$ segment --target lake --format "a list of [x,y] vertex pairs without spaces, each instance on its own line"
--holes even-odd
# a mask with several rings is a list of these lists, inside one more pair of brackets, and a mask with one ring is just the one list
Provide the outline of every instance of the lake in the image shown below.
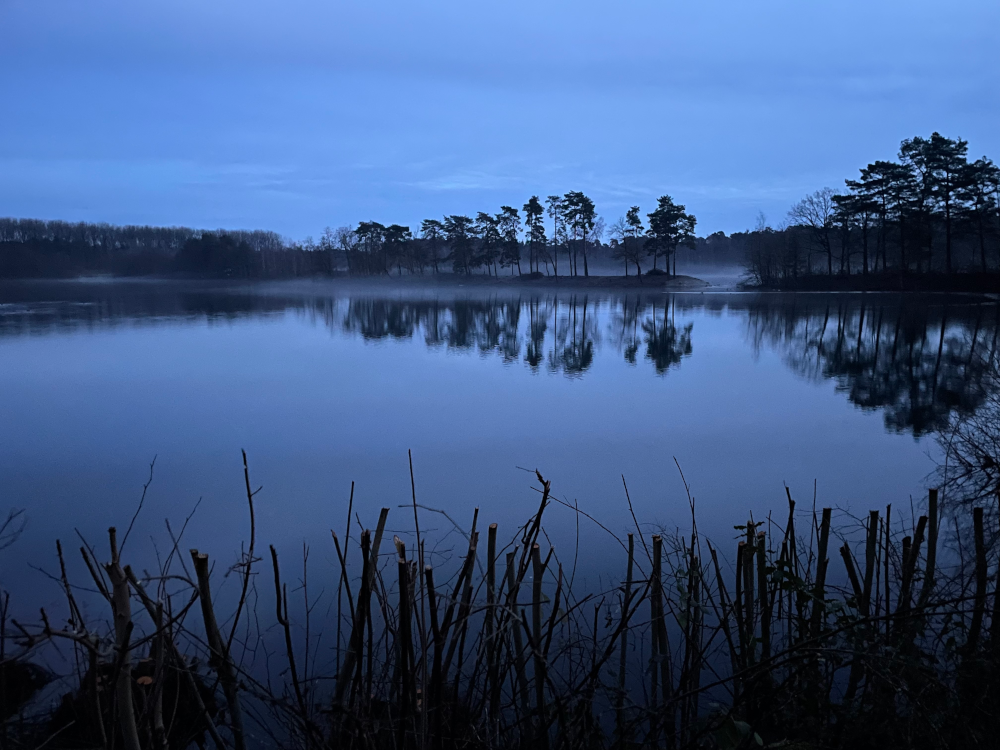
[[[727,545],[747,516],[785,518],[785,483],[802,507],[825,504],[856,515],[888,504],[907,509],[925,493],[938,451],[934,435],[953,415],[974,410],[983,397],[979,358],[997,346],[998,307],[964,298],[875,295],[634,294],[593,291],[538,294],[528,289],[394,288],[322,282],[263,286],[177,282],[41,282],[0,285],[0,510],[23,508],[29,523],[19,543],[0,554],[0,584],[20,594],[20,605],[60,601],[59,588],[27,566],[55,569],[54,539],[76,549],[76,529],[103,552],[107,526],[128,527],[155,459],[154,478],[129,543],[152,565],[151,536],[161,551],[170,546],[164,519],[177,531],[197,504],[182,546],[203,548],[228,566],[249,534],[240,450],[247,450],[257,503],[259,549],[270,543],[292,555],[307,541],[315,564],[334,564],[330,528],[344,529],[352,480],[355,512],[372,526],[382,505],[392,508],[389,525],[395,534],[412,530],[411,489],[407,451],[412,451],[417,501],[448,515],[423,510],[425,529],[447,555],[452,520],[468,527],[474,509],[508,535],[537,508],[535,468],[551,481],[554,496],[585,511],[616,534],[632,529],[622,476],[643,528],[689,526],[689,504],[675,458],[695,496],[700,530]],[[600,575],[609,548],[598,525],[557,504],[547,522],[563,560],[577,558],[584,574]]]

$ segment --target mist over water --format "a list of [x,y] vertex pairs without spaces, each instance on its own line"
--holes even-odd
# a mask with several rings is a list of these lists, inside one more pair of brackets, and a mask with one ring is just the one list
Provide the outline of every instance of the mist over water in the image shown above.
[[[997,306],[957,298],[886,295],[558,294],[345,290],[321,284],[248,286],[174,283],[38,283],[0,288],[0,479],[5,507],[25,508],[30,523],[23,540],[0,560],[7,571],[52,564],[55,539],[74,540],[76,529],[96,543],[111,525],[128,526],[155,455],[155,476],[133,534],[166,544],[164,517],[177,529],[201,499],[182,546],[203,548],[221,561],[236,559],[247,530],[240,449],[247,451],[257,496],[259,543],[294,552],[307,540],[315,561],[334,560],[328,529],[344,527],[351,481],[356,482],[354,507],[366,525],[387,505],[393,532],[407,533],[413,518],[396,506],[412,501],[406,451],[412,450],[418,500],[467,526],[474,508],[508,535],[537,508],[532,469],[552,480],[554,495],[585,510],[617,534],[632,528],[622,483],[624,473],[640,523],[672,528],[688,524],[688,502],[673,458],[679,462],[696,498],[701,532],[724,541],[735,536],[731,526],[785,507],[784,482],[807,507],[816,488],[819,503],[860,513],[890,503],[902,508],[922,492],[937,451],[933,436],[953,414],[973,411],[983,398],[980,358],[997,348]],[[553,506],[547,524],[563,557],[579,555],[582,575],[600,576],[606,563],[586,550],[608,549],[597,526],[581,520],[577,553],[577,517],[563,506]],[[60,596],[32,572],[20,604],[43,604]],[[443,516],[429,514],[426,531],[444,538],[452,526]]]

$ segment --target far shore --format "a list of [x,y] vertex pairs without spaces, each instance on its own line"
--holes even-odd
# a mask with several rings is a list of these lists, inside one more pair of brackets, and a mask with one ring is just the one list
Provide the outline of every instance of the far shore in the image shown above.
[[181,282],[241,284],[270,284],[282,286],[308,284],[333,285],[350,289],[373,288],[406,290],[411,289],[443,288],[452,289],[538,290],[551,291],[576,290],[610,291],[628,289],[653,292],[702,291],[713,286],[708,282],[689,275],[666,276],[662,275],[626,276],[622,275],[556,276],[500,275],[439,273],[394,275],[375,275],[353,276],[342,271],[333,275],[266,279],[212,277],[180,275],[158,276],[128,276],[98,275],[67,278],[1,279],[6,284],[22,282],[41,283],[73,282],[78,283],[124,283]]
[[654,295],[667,293],[692,294],[742,293],[749,294],[932,294],[970,295],[994,299],[1000,296],[1000,273],[980,273],[909,275],[890,274],[807,275],[770,285],[757,285],[731,273],[716,274],[710,269],[700,269],[706,279],[690,275],[605,275],[573,276],[501,275],[440,273],[364,276],[352,276],[346,273],[269,279],[210,277],[185,275],[149,276],[96,275],[66,278],[0,279],[0,284],[8,288],[20,284],[179,284],[231,289],[252,287],[266,293],[335,291],[383,294],[403,293],[420,296],[435,292],[456,295],[512,292],[517,293],[598,293],[635,292]]
[[441,274],[357,277],[345,276],[332,277],[331,280],[349,284],[368,285],[374,284],[401,288],[434,286],[439,287],[550,290],[554,291],[571,290],[608,290],[631,289],[653,292],[660,291],[701,291],[711,286],[708,282],[692,276],[684,275],[668,276],[664,275],[626,276],[622,275],[558,276],[546,275],[542,276],[510,275],[491,276],[482,274],[469,275],[442,273]]
[[1000,294],[1000,272],[988,272],[905,274],[889,272],[835,275],[815,274],[786,279],[777,284],[750,287],[757,290],[794,292],[926,292]]

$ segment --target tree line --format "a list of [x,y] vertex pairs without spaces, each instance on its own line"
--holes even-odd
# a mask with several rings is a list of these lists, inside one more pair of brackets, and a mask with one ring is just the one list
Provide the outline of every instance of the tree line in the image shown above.
[[611,226],[609,242],[605,245],[606,223],[596,212],[594,201],[580,191],[571,191],[562,196],[550,195],[543,201],[534,195],[519,209],[504,204],[498,213],[478,212],[476,216],[452,215],[422,221],[417,235],[408,227],[395,224],[387,226],[374,221],[325,230],[317,247],[323,251],[341,255],[352,274],[437,273],[449,262],[453,273],[499,275],[505,270],[522,274],[526,263],[528,274],[562,275],[590,276],[593,257],[625,263],[625,275],[632,264],[639,274],[644,258],[652,258],[654,271],[661,257],[669,274],[672,257],[676,274],[676,253],[680,246],[694,246],[695,218],[669,196],[661,196],[656,209],[647,215],[649,226],[644,228],[637,205]]
[[[278,278],[335,274],[344,271],[354,275],[395,275],[452,272],[458,274],[516,274],[590,276],[595,260],[603,269],[622,261],[627,275],[631,264],[638,274],[645,259],[651,258],[654,272],[667,273],[676,273],[676,253],[681,246],[695,247],[695,218],[669,196],[662,196],[644,227],[636,206],[614,224],[606,244],[606,223],[596,212],[595,202],[581,191],[571,191],[562,196],[532,197],[519,209],[504,204],[496,214],[482,211],[473,216],[452,215],[422,221],[417,232],[407,226],[370,221],[323,231],[318,242],[309,237],[302,243],[289,241],[270,231],[202,231],[181,227],[122,226],[19,219],[0,219],[0,278],[63,277],[98,273],[128,276],[178,274],[213,277]],[[666,271],[657,269],[662,258]]]
[[116,226],[112,224],[0,218],[0,278],[45,278],[100,274],[127,276],[182,274],[208,277],[277,278],[322,274],[334,270],[329,259],[298,244],[288,242],[275,232],[259,230],[202,231],[184,227]]
[[586,276],[621,267],[625,274],[677,274],[677,262],[742,263],[753,281],[763,285],[803,286],[824,278],[870,278],[875,285],[891,277],[955,279],[957,274],[991,274],[1000,272],[1000,169],[986,156],[970,161],[967,141],[934,134],[927,138],[919,136],[902,141],[896,161],[875,161],[860,169],[857,179],[847,179],[841,192],[825,187],[798,201],[776,229],[761,214],[754,229],[727,236],[720,231],[703,238],[695,237],[696,218],[669,195],[662,195],[648,214],[635,205],[608,227],[591,198],[578,190],[546,197],[532,196],[519,208],[503,204],[498,211],[424,219],[417,228],[371,220],[323,231],[318,241],[293,242],[269,231],[203,231],[180,227],[123,226],[0,218],[0,278],[60,277],[97,273],[120,275],[184,275],[245,278],[281,278],[348,273],[354,275],[455,274]]
[[808,275],[846,276],[855,275],[952,275],[958,273],[991,273],[1000,269],[1000,168],[985,156],[970,162],[967,140],[947,138],[936,132],[928,138],[918,136],[901,142],[897,161],[875,161],[860,169],[857,179],[847,179],[842,192],[826,187],[807,196],[792,207],[784,224],[774,230],[761,215],[756,228],[744,237],[747,270],[755,281],[765,284],[786,284]]

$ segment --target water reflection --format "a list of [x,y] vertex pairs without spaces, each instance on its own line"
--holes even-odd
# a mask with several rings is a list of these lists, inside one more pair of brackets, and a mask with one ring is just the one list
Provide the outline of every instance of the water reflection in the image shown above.
[[945,305],[867,303],[865,299],[812,306],[805,309],[791,305],[761,303],[747,308],[747,334],[755,348],[767,347],[780,351],[788,367],[811,380],[833,379],[851,402],[862,408],[883,410],[886,428],[898,432],[911,432],[916,436],[944,428],[953,413],[963,414],[973,412],[985,399],[984,369],[997,353],[997,307],[980,305]]
[[833,380],[850,401],[862,409],[882,410],[887,429],[919,435],[944,427],[952,414],[972,412],[984,399],[983,361],[997,354],[998,305],[952,300],[870,295],[685,295],[665,296],[581,294],[453,298],[391,298],[371,295],[277,294],[273,290],[178,284],[67,284],[6,285],[0,288],[0,337],[171,322],[213,322],[291,314],[304,316],[334,333],[376,342],[388,340],[421,341],[431,349],[477,352],[509,365],[522,364],[534,371],[583,378],[601,358],[615,357],[664,377],[694,353],[693,340],[697,317],[723,315],[742,319],[746,338],[754,351],[777,351],[789,368],[807,379]]

